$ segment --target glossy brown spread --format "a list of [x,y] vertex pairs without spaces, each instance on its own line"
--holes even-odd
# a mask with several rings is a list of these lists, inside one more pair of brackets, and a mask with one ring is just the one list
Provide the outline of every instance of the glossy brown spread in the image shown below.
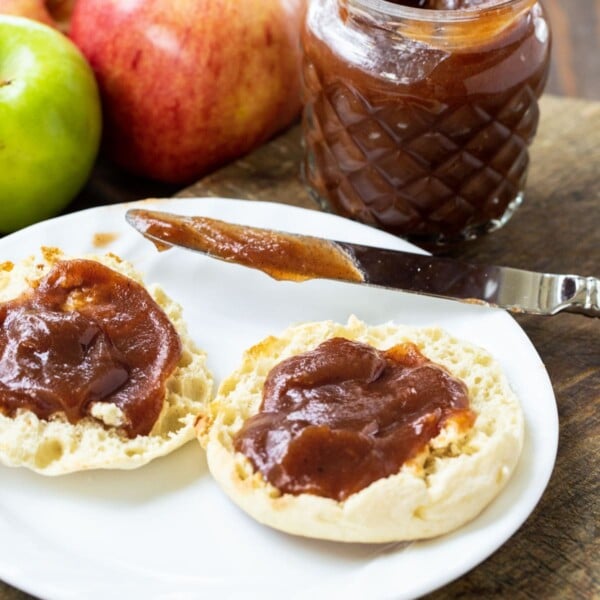
[[334,337],[311,351],[285,360],[270,371],[264,385],[263,400],[259,413],[247,420],[235,438],[235,449],[243,453],[271,484],[283,492],[293,494],[308,493],[342,501],[377,480],[399,472],[403,464],[415,457],[440,431],[447,419],[455,419],[459,426],[466,428],[474,423],[474,414],[470,411],[466,386],[440,366],[431,362],[412,343],[402,344],[383,352],[364,344]]
[[494,4],[494,0],[387,0],[392,3],[414,8],[418,8],[438,10],[454,10],[467,9],[489,4]]
[[232,224],[219,220],[202,217],[183,217],[160,212],[137,209],[128,212],[128,221],[150,239],[158,242],[159,250],[167,244],[178,245],[205,253],[217,258],[260,270],[279,280],[301,281],[314,278],[327,278],[358,282],[363,281],[363,277],[350,258],[334,242],[306,236],[301,237],[270,230]]
[[[454,241],[499,226],[521,199],[529,163],[528,148],[536,132],[539,118],[538,101],[548,74],[550,41],[541,7],[531,2],[516,16],[501,6],[492,15],[446,26],[429,21],[396,19],[398,29],[395,33],[340,8],[339,17],[322,23],[315,15],[304,32],[304,134],[307,151],[304,169],[306,178],[315,193],[332,211],[418,241]],[[495,2],[442,0],[444,1],[395,1],[401,5],[431,9],[421,13],[434,13],[439,9],[469,9],[468,14]]]
[[165,393],[165,382],[176,366],[181,354],[181,343],[177,333],[166,315],[141,285],[97,262],[89,260],[70,260],[57,263],[38,285],[17,298],[0,305],[0,411],[10,416],[20,409],[30,410],[43,420],[62,412],[72,424],[90,415],[91,404],[97,402],[113,403],[122,410],[126,421],[123,427],[128,436],[145,435],[150,432],[160,413]]

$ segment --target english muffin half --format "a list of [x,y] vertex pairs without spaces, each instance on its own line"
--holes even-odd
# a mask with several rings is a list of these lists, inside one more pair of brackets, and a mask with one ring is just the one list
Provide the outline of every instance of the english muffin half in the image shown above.
[[[207,417],[198,424],[199,439],[206,449],[210,471],[227,495],[254,519],[276,529],[301,536],[349,542],[383,542],[422,539],[440,535],[459,527],[477,516],[503,488],[516,467],[523,444],[524,424],[520,405],[499,365],[487,351],[450,335],[437,327],[415,328],[393,324],[370,326],[352,317],[346,325],[329,322],[307,323],[289,328],[280,335],[267,338],[245,352],[240,367],[221,384]],[[334,338],[353,341],[381,350],[414,345],[420,353],[465,387],[471,419],[449,418],[432,438],[393,473],[375,480],[349,494],[323,494],[308,482],[300,481],[293,493],[281,489],[267,480],[256,460],[239,451],[239,437],[246,424],[261,411],[265,383],[273,369],[291,357],[302,356]],[[321,376],[311,376],[285,392],[295,420],[293,431],[306,425],[300,404],[296,410],[293,405],[306,387]],[[367,450],[382,432],[376,418],[360,432],[360,444]],[[320,449],[304,457],[313,472],[321,469],[315,462],[340,449],[327,449],[327,440]],[[280,435],[274,430],[265,434],[273,436],[271,447],[278,454],[289,441],[290,433]],[[328,437],[322,425],[312,423],[311,435]],[[343,452],[344,431],[338,431],[331,437]],[[286,473],[277,480],[285,482],[285,490],[294,489],[294,483]],[[352,451],[357,470],[363,458],[360,450]],[[345,407],[346,412],[352,417],[352,408]],[[352,465],[339,468],[352,471]],[[331,383],[338,385],[335,375]]]
[[68,257],[56,248],[42,248],[41,255],[16,264],[5,262],[0,267],[0,463],[13,467],[25,467],[45,475],[58,475],[90,469],[129,469],[139,467],[178,448],[195,437],[195,423],[204,413],[212,388],[212,376],[206,368],[206,354],[196,346],[188,334],[180,306],[157,285],[145,286],[141,277],[129,263],[112,254],[102,256]]

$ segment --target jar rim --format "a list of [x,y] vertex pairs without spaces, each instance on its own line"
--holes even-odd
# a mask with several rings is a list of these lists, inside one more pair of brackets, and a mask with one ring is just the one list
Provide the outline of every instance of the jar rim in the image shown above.
[[488,0],[488,4],[480,6],[462,9],[437,10],[404,6],[385,0],[342,0],[348,7],[367,12],[371,14],[376,13],[385,17],[405,19],[415,21],[436,23],[445,22],[461,23],[475,20],[486,14],[495,13],[535,4],[537,0]]

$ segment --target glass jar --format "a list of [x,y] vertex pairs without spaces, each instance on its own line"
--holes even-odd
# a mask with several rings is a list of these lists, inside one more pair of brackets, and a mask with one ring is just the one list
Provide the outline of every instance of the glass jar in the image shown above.
[[[445,243],[472,238],[503,225],[522,201],[529,160],[528,147],[536,133],[539,117],[538,100],[547,79],[550,50],[550,31],[541,5],[534,0],[411,0],[393,2],[382,0],[313,0],[309,6],[303,40],[305,179],[324,208],[418,242]],[[443,6],[445,10],[412,7],[408,5]]]

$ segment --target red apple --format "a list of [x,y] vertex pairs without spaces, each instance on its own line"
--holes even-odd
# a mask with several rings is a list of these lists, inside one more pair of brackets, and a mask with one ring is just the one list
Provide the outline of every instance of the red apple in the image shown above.
[[65,32],[68,30],[71,12],[73,8],[74,0],[0,0],[0,14],[5,14],[24,17],[41,22],[59,29]]
[[246,153],[292,122],[300,111],[299,36],[306,0],[78,0],[72,13],[70,35],[90,62],[99,82],[105,114],[105,150],[118,164],[137,174],[172,183],[188,182],[225,163]]
[[38,21],[51,26],[57,26],[47,9],[44,0],[0,0],[0,14],[5,14],[23,17]]

